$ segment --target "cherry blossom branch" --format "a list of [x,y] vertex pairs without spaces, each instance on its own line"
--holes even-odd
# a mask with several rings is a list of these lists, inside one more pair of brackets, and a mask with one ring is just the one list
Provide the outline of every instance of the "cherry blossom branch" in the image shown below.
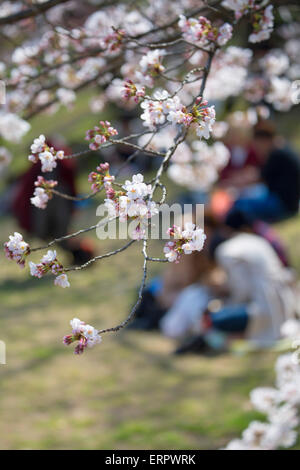
[[61,192],[57,190],[52,189],[51,191],[53,194],[65,199],[73,201],[83,201],[88,200],[94,197],[101,192],[102,188],[100,190],[93,192],[81,197],[71,196],[67,194]]
[[[96,82],[104,74],[111,72],[121,64],[121,57],[119,56],[115,58],[114,58],[109,65],[109,67],[103,69],[95,76],[87,80],[76,87],[72,90],[76,93],[84,89],[88,86]],[[25,120],[29,120],[41,112],[44,111],[50,107],[58,102],[60,100],[56,97],[51,100],[51,101],[44,104],[38,107],[32,111],[25,115]]]
[[47,249],[54,245],[66,240],[76,237],[80,235],[96,229],[101,227],[108,223],[117,219],[117,217],[113,217],[113,218],[108,219],[86,228],[82,229],[79,230],[70,234],[57,238],[54,239],[47,244],[45,245],[33,248],[30,249],[30,252],[34,252]]
[[148,259],[147,252],[147,240],[143,240],[143,247],[142,252],[144,257],[143,268],[143,274],[142,279],[139,290],[137,300],[135,304],[131,310],[127,318],[122,322],[116,326],[100,330],[99,331],[98,333],[101,334],[111,332],[117,332],[127,326],[134,318],[136,312],[142,300],[143,296],[143,291],[145,287],[146,283],[147,271],[147,257]]
[[[231,39],[233,22],[229,23],[212,22],[210,18],[194,16],[207,10],[214,13],[213,18],[219,20],[221,0],[187,11],[183,9],[163,25],[157,25],[155,18],[150,27],[143,19],[139,28],[129,27],[124,20],[124,30],[120,27],[123,8],[116,12],[116,19],[111,26],[104,23],[111,10],[96,12],[84,20],[83,25],[69,31],[57,28],[45,18],[46,34],[41,36],[41,44],[32,49],[29,45],[24,53],[18,49],[15,55],[10,76],[17,92],[29,93],[30,98],[21,110],[29,118],[57,103],[68,106],[75,100],[77,92],[88,86],[98,82],[107,93],[100,92],[98,110],[107,99],[117,103],[121,95],[123,102],[140,104],[142,111],[141,118],[147,131],[116,139],[118,132],[108,121],[102,121],[92,129],[87,130],[86,140],[90,141],[89,149],[67,156],[61,151],[49,146],[44,135],[34,140],[29,160],[35,163],[40,160],[42,172],[53,171],[59,159],[81,157],[99,149],[122,145],[134,150],[124,165],[142,153],[148,156],[161,158],[160,164],[151,183],[145,183],[143,175],[138,174],[121,184],[115,181],[115,175],[110,175],[109,162],[102,163],[88,176],[94,193],[79,197],[69,196],[54,189],[58,182],[38,177],[32,203],[43,210],[53,194],[71,200],[85,200],[95,196],[104,188],[106,193],[105,206],[110,218],[91,226],[53,240],[44,246],[31,249],[17,232],[5,246],[7,256],[23,266],[29,253],[44,249],[61,242],[98,228],[118,219],[121,223],[130,220],[138,222],[132,237],[142,241],[143,273],[137,301],[126,319],[117,326],[98,331],[77,319],[71,321],[73,332],[64,339],[66,345],[78,339],[77,353],[81,353],[87,345],[93,345],[101,341],[99,334],[118,331],[131,321],[141,301],[147,277],[147,262],[178,262],[183,253],[189,254],[202,249],[205,237],[202,230],[194,225],[184,229],[174,226],[168,230],[172,240],[165,245],[164,252],[166,259],[147,256],[146,229],[152,219],[166,199],[167,191],[161,180],[173,157],[180,158],[180,144],[183,152],[192,153],[193,142],[189,142],[194,131],[199,138],[207,139],[211,137],[215,120],[215,110],[203,97],[207,80],[216,51]],[[28,262],[32,276],[41,277],[49,272],[57,276],[54,283],[64,288],[70,286],[66,274],[70,271],[80,271],[97,261],[113,256],[128,249],[136,240],[131,238],[125,245],[107,253],[96,256],[80,266],[63,267],[57,260],[55,251],[49,250],[38,265]],[[242,10],[242,16],[250,11],[252,18],[254,42],[269,35],[272,25],[272,14],[269,7],[260,11],[260,6],[249,0],[249,4]],[[200,142],[201,152],[208,148],[210,153],[215,144],[209,146],[204,142]],[[158,188],[163,192],[158,203],[153,200]],[[201,64],[205,58],[206,65],[189,70],[193,64]],[[234,6],[229,18],[238,17]],[[111,2],[102,2],[100,6],[110,6]],[[184,86],[196,83],[181,93]],[[20,71],[14,63],[20,61]],[[166,82],[165,89],[157,89]],[[219,53],[215,59],[218,68]],[[216,163],[214,170],[219,170]]]
[[65,272],[82,270],[89,266],[95,262],[115,255],[126,250],[128,248],[134,243],[137,241],[133,239],[132,239],[122,247],[110,252],[106,253],[102,255],[99,255],[91,259],[82,265],[73,267],[65,268]]

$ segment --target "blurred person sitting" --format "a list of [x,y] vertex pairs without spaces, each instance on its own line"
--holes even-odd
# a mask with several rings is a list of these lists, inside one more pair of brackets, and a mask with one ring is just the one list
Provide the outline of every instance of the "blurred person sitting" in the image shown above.
[[[226,282],[210,284],[206,308],[203,304],[194,316],[193,335],[176,350],[180,353],[203,349],[203,340],[215,347],[217,337],[217,348],[226,348],[227,340],[235,337],[244,338],[248,340],[257,347],[268,347],[274,344],[280,337],[281,326],[286,320],[295,316],[297,308],[293,274],[284,267],[273,249],[263,238],[251,233],[234,232],[230,228],[222,227],[216,232],[208,218],[205,225],[205,230],[208,238],[206,248],[215,261],[217,266],[226,274]],[[190,291],[183,291],[174,304],[172,308],[161,321],[162,331],[168,334],[172,317],[176,319],[179,309],[183,314],[190,309],[189,301]],[[209,308],[211,300],[218,300],[214,304],[214,309]],[[199,286],[199,296],[203,296],[203,286]]]
[[[179,263],[168,263],[161,276],[153,278],[144,290],[142,300],[136,311],[134,320],[130,323],[129,328],[131,329],[150,330],[159,329],[159,322],[175,302],[181,291],[198,281],[205,283],[206,273],[210,269],[211,263],[210,259],[202,254],[202,252],[196,252],[182,257]],[[176,225],[183,226],[185,222],[191,222],[194,218],[192,213],[184,215],[184,221],[181,216],[176,222]]]
[[283,144],[282,140],[276,134],[274,126],[272,122],[266,120],[264,121],[259,121],[254,128],[254,134],[253,145],[261,163],[261,169],[256,176],[253,174],[253,183],[261,183],[251,185],[242,192],[229,211],[226,217],[226,223],[233,228],[239,228],[245,225],[251,226],[255,221],[259,220],[270,223],[274,223],[296,215],[299,209],[300,189],[300,164],[298,156]]
[[205,281],[204,277],[206,270],[205,262],[210,260],[203,258],[202,253],[194,253],[187,256],[183,256],[179,264],[168,264],[160,277],[153,278],[147,287],[144,291],[142,301],[136,312],[135,318],[129,326],[130,329],[153,330],[159,328],[159,323],[170,307],[173,305],[181,291],[199,280]]

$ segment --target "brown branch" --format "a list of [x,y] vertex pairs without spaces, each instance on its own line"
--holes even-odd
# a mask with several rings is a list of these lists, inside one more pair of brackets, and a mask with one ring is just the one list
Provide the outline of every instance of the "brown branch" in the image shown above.
[[144,240],[143,243],[143,250],[142,250],[144,258],[143,267],[143,275],[139,290],[138,297],[137,301],[134,306],[131,310],[128,316],[124,321],[117,325],[117,326],[105,329],[100,330],[99,333],[100,334],[111,332],[116,332],[125,327],[133,320],[138,307],[142,301],[144,288],[145,288],[147,273],[147,263],[148,259],[147,252],[147,240]]
[[32,18],[44,13],[50,9],[56,6],[61,4],[66,3],[71,0],[50,0],[46,2],[41,4],[36,4],[31,8],[25,9],[18,12],[5,17],[0,17],[0,25],[5,25],[15,23],[25,19]]
[[82,265],[78,266],[76,266],[64,269],[65,272],[74,271],[76,271],[84,269],[93,263],[102,259],[110,257],[115,255],[123,251],[124,251],[136,241],[135,239],[132,239],[123,246],[122,247],[110,252],[106,253],[102,255],[99,255],[91,259]]

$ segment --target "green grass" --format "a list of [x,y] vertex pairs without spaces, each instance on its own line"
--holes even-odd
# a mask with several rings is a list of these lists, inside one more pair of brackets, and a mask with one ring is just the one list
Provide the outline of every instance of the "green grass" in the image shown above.
[[[51,278],[38,280],[30,277],[27,269],[23,271],[0,255],[0,339],[7,344],[7,365],[0,367],[0,449],[7,449],[206,449],[217,449],[239,435],[250,421],[261,417],[250,408],[249,393],[253,387],[274,384],[273,368],[276,354],[272,352],[254,353],[243,356],[228,354],[215,358],[171,356],[175,344],[156,333],[138,333],[126,330],[114,335],[105,335],[102,344],[79,357],[73,356],[72,347],[63,347],[61,339],[69,330],[69,320],[75,316],[100,328],[112,326],[125,318],[136,297],[136,288],[140,280],[142,270],[141,247],[137,245],[116,257],[105,260],[82,272],[70,274],[71,288],[66,290],[54,287]],[[86,111],[90,93],[82,93],[73,111],[60,111],[59,116],[44,116],[34,119],[32,130],[21,145],[11,147],[15,157],[11,171],[16,173],[26,166],[28,148],[33,138],[41,132],[59,132],[73,142],[80,142],[86,129],[92,126],[99,118]],[[290,248],[295,266],[300,273],[299,218],[281,225],[279,229]],[[1,245],[16,227],[10,218],[1,219]],[[95,222],[92,209],[87,215],[80,214],[75,226],[85,225]],[[116,242],[101,242],[95,239],[97,250],[101,254],[114,247]],[[149,277],[158,273],[162,266],[155,264],[150,268]]]
[[[125,317],[135,298],[135,290],[141,275],[140,245],[130,247],[128,251],[84,271],[70,275],[72,287],[67,290],[55,288],[50,277],[39,280],[30,278],[27,270],[20,270],[1,255],[0,274],[0,303],[1,339],[7,344],[7,365],[0,367],[0,449],[109,449],[181,449],[216,449],[240,434],[250,421],[260,417],[249,405],[249,392],[253,387],[274,384],[273,366],[276,356],[274,352],[254,353],[240,357],[229,354],[214,358],[194,357],[174,357],[171,353],[175,344],[156,333],[139,333],[128,331],[104,336],[102,344],[79,357],[73,356],[72,347],[67,348],[61,344],[61,337],[69,331],[69,320],[76,316],[100,328],[114,325]],[[291,247],[293,256],[299,264],[299,250],[294,242],[299,226],[299,219],[283,225],[280,229]],[[15,228],[9,218],[1,221],[1,242]],[[97,251],[103,252],[113,247],[117,242],[97,242]],[[155,265],[155,273],[162,267]]]

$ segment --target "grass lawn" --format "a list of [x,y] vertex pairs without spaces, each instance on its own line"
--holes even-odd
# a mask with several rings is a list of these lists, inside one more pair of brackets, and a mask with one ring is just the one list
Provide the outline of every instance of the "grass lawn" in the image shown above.
[[[127,331],[105,336],[102,344],[79,357],[73,356],[71,347],[67,348],[61,344],[61,337],[69,331],[69,320],[76,316],[100,328],[113,325],[125,317],[135,298],[135,290],[140,278],[141,270],[140,246],[136,245],[118,256],[100,262],[84,272],[70,274],[72,288],[65,290],[56,288],[49,277],[39,280],[30,277],[27,270],[20,270],[1,254],[0,275],[0,299],[1,339],[7,344],[7,365],[0,367],[0,449],[78,449],[165,449],[217,449],[232,438],[238,436],[251,420],[259,416],[250,406],[248,396],[251,389],[260,385],[272,385],[274,380],[273,365],[277,354],[270,352],[249,354],[241,357],[230,354],[215,358],[190,357],[173,357],[171,353],[175,344],[156,333],[141,333]],[[300,268],[300,253],[296,241],[299,224],[297,219],[279,228],[287,240]],[[9,218],[1,221],[1,244],[15,227]],[[107,251],[118,243],[96,241],[99,251]],[[149,276],[156,274],[161,267],[155,264]]]

